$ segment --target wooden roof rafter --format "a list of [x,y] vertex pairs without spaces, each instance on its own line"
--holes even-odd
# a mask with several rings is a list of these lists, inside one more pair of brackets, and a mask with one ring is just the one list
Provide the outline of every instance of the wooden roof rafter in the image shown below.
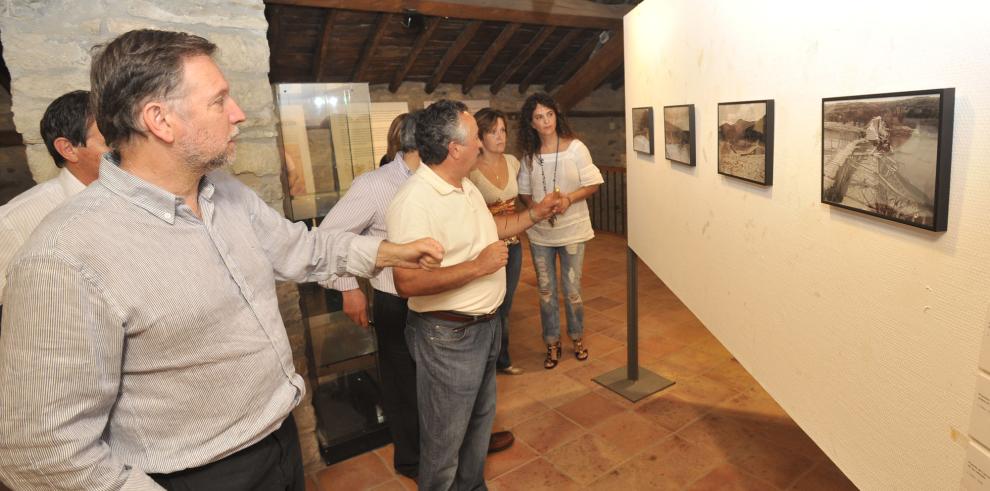
[[323,75],[326,62],[329,55],[331,34],[334,21],[337,14],[337,10],[329,10],[325,16],[323,26],[317,53],[313,68],[313,76],[316,82],[321,82]]
[[366,78],[366,72],[371,61],[375,50],[381,41],[386,31],[387,25],[391,22],[395,15],[391,13],[383,13],[379,15],[377,23],[372,32],[360,56],[357,67],[351,79],[355,81],[364,81]]
[[401,85],[419,56],[439,25],[441,19],[436,17],[432,17],[427,20],[423,30],[418,36],[408,56],[404,65],[396,72],[389,85],[389,91],[395,93]]
[[509,23],[503,29],[496,40],[491,44],[462,85],[462,92],[465,94],[469,93],[476,83],[478,79],[487,69],[498,54],[508,43],[521,26],[521,24],[515,23]]
[[490,0],[264,0],[267,5],[278,5],[377,12],[409,13],[457,19],[508,22],[566,27],[606,29],[621,29],[623,16],[634,7],[628,4],[611,5],[582,0],[501,0],[495,3]]
[[[545,57],[545,59],[555,59],[571,44],[581,31],[578,29],[573,29],[564,36]],[[518,85],[519,94],[524,94],[528,89],[532,81],[542,74],[546,68],[547,64],[539,64],[537,67],[529,72]]]
[[558,86],[564,81],[568,79],[579,67],[588,60],[594,50],[599,44],[599,35],[591,37],[582,47],[578,53],[568,61],[566,65],[548,82],[544,86],[543,90],[548,93]]
[[491,93],[496,94],[501,90],[508,81],[530,58],[554,31],[557,28],[553,26],[544,26],[534,37],[520,55],[514,59],[502,74],[497,77],[490,87]]
[[[456,84],[466,94],[478,86],[487,85],[492,93],[497,93],[511,82],[524,93],[539,85],[548,92],[573,81],[577,73],[598,56],[601,32],[622,33],[618,30],[570,25],[556,17],[547,21],[547,13],[587,5],[594,11],[605,5],[583,0],[502,0],[493,10],[491,0],[360,0],[270,0],[266,0],[265,16],[269,23],[268,39],[271,53],[269,78],[272,83],[327,82],[362,82],[387,85],[390,91],[397,92],[404,82],[424,83],[426,92],[433,93],[442,84]],[[621,69],[598,79],[597,85],[621,84]],[[472,19],[469,13],[483,3],[489,6],[487,14]],[[616,19],[605,17],[594,22],[612,25]],[[587,24],[596,14],[579,14],[587,18],[576,24]],[[350,8],[335,8],[343,4]]]
[[476,21],[469,22],[453,44],[453,46],[448,49],[446,54],[436,68],[432,77],[425,87],[425,92],[428,94],[432,93],[440,83],[450,66],[457,57],[470,41],[481,26],[482,21]]
[[623,64],[623,35],[621,30],[612,34],[607,42],[591,56],[587,62],[553,95],[564,112],[568,110],[598,87]]

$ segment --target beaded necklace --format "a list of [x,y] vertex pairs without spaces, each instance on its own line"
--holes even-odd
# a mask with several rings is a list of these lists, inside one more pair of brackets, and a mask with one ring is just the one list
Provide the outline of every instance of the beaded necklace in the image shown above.
[[[559,192],[559,188],[557,186],[557,176],[559,153],[559,147],[560,139],[558,134],[556,145],[554,165],[553,181],[552,182],[553,192]],[[544,195],[545,197],[549,192],[547,186],[544,164],[544,160],[541,153],[537,156],[538,164],[540,165]],[[556,215],[553,215],[548,219],[548,223],[553,227],[555,223]]]

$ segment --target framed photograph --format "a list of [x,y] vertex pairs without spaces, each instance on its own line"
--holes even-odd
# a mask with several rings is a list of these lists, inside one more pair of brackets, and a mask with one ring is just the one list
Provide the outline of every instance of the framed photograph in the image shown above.
[[822,99],[822,163],[821,202],[933,231],[946,231],[948,207],[954,101],[954,88],[828,98]]
[[695,155],[695,121],[694,104],[663,107],[665,158],[671,161],[693,166],[696,162]]
[[718,103],[718,173],[766,186],[772,185],[773,169],[773,134],[774,100],[751,101]]
[[632,108],[633,149],[638,152],[651,155],[654,155],[654,138],[653,107],[640,107],[638,108]]

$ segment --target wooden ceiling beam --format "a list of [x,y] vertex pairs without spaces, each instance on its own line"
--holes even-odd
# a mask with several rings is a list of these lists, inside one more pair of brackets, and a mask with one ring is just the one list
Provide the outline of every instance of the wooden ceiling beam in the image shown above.
[[624,85],[624,69],[621,65],[611,77],[612,80],[610,86],[612,90],[617,90]]
[[436,68],[432,77],[425,87],[425,91],[428,95],[434,91],[443,78],[450,66],[461,52],[467,45],[481,26],[482,21],[476,20],[468,23],[453,44],[447,51],[445,55]]
[[5,131],[0,131],[0,147],[4,147],[17,146],[23,145],[23,141],[21,135],[15,131],[11,130]]
[[491,94],[497,94],[514,74],[521,68],[554,31],[557,28],[553,26],[544,26],[528,44],[521,54],[514,59],[504,71],[495,80],[490,87]]
[[396,93],[421,52],[434,33],[439,24],[441,19],[437,17],[432,17],[427,20],[424,28],[417,38],[408,56],[404,65],[395,74],[389,86],[389,92]]
[[413,11],[424,15],[463,19],[586,28],[615,30],[622,28],[622,17],[632,9],[634,5],[626,4],[609,5],[584,0],[468,0],[264,0],[266,4],[378,12],[407,13]]
[[613,33],[611,37],[554,95],[556,101],[564,111],[568,110],[588,95],[614,72],[623,63],[623,35],[621,30]]
[[543,59],[544,63],[541,63],[527,74],[525,78],[519,84],[518,89],[520,94],[524,94],[529,87],[532,81],[539,77],[543,72],[548,64],[552,63],[573,41],[581,31],[580,29],[573,29],[565,35]]
[[479,78],[498,54],[507,44],[522,25],[518,23],[509,23],[503,29],[496,40],[489,47],[478,62],[475,67],[466,79],[462,86],[462,93],[468,94]]
[[395,14],[387,13],[383,13],[378,16],[377,22],[364,46],[356,68],[350,81],[357,82],[366,81],[366,72],[373,59],[374,52],[383,37],[388,25],[392,20]]
[[280,53],[281,45],[281,8],[277,6],[274,6],[267,10],[269,27],[267,34],[270,47],[270,59],[272,60],[276,59],[276,55]]
[[330,10],[325,13],[320,45],[316,51],[317,55],[314,60],[313,71],[313,78],[315,82],[321,82],[325,64],[329,55],[330,47],[329,47],[332,30],[332,26],[336,17],[337,10]]
[[570,60],[566,64],[548,83],[544,85],[544,91],[549,93],[558,86],[579,68],[582,64],[586,62],[599,42],[599,36],[596,34],[590,38],[575,56]]

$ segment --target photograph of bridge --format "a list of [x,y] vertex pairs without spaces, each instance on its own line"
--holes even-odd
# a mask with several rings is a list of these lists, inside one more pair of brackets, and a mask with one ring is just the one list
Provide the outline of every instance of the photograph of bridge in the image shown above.
[[[827,203],[935,231],[941,214],[943,227],[948,190],[948,164],[951,142],[951,105],[945,114],[945,89],[939,90],[823,99],[822,154],[822,201]],[[948,139],[943,130],[948,127]],[[940,193],[944,187],[944,198]]]
[[665,158],[674,162],[690,165],[695,165],[695,148],[694,139],[695,131],[694,104],[663,107],[665,151]]
[[767,186],[772,185],[773,139],[773,100],[718,103],[718,173]]

